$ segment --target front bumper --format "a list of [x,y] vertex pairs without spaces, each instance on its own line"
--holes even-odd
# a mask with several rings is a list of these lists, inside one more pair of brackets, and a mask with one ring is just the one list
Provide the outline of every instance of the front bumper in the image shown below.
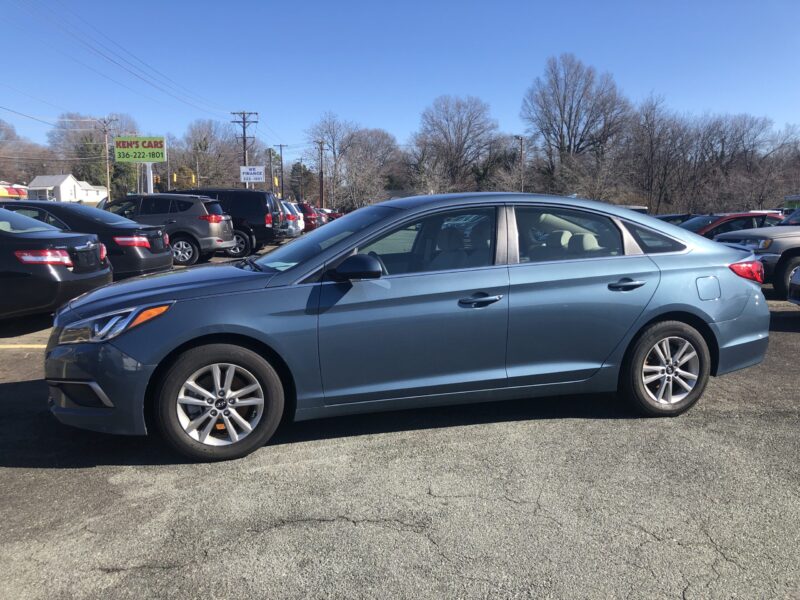
[[77,344],[55,345],[60,330],[54,328],[45,356],[45,375],[50,391],[49,403],[51,411],[60,422],[74,427],[107,433],[131,435],[147,435],[144,413],[144,402],[147,384],[156,366],[145,366],[119,350],[110,342]]
[[765,253],[763,254],[756,254],[756,259],[762,263],[764,269],[765,279],[767,281],[771,279],[775,271],[775,268],[780,259],[781,255],[772,253]]

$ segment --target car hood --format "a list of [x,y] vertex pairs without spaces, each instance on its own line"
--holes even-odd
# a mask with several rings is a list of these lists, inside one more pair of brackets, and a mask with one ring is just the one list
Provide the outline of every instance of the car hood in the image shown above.
[[261,289],[266,286],[275,273],[265,273],[237,267],[230,263],[196,267],[165,273],[147,275],[104,286],[76,298],[63,308],[59,314],[61,322],[68,322],[78,318],[84,318],[128,307],[164,301],[178,301],[187,299]]
[[723,241],[728,240],[751,239],[771,239],[787,237],[800,237],[800,226],[775,226],[756,228],[734,231],[721,234],[715,237],[715,240]]

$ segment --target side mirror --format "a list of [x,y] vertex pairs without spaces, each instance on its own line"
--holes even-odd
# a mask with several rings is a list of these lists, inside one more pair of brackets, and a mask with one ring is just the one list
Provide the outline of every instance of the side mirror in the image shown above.
[[382,267],[379,261],[373,256],[365,254],[357,254],[349,256],[333,271],[334,277],[338,280],[345,281],[363,279],[375,279],[380,278],[383,273]]

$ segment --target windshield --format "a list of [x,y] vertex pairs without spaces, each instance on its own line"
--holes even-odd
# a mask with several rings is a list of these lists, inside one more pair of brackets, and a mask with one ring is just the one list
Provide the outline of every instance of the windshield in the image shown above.
[[385,218],[396,210],[388,207],[370,206],[358,210],[321,227],[263,256],[256,261],[261,268],[284,271],[310,259],[341,241]]
[[135,222],[108,211],[82,205],[78,204],[74,204],[69,207],[79,216],[93,221],[99,223],[111,225],[130,224]]
[[693,232],[696,232],[705,227],[718,220],[720,217],[713,215],[706,215],[702,216],[697,216],[680,223],[678,226]]
[[783,220],[776,225],[784,226],[800,226],[800,209],[797,209]]
[[19,234],[47,231],[58,231],[58,229],[35,219],[4,209],[0,209],[0,232]]

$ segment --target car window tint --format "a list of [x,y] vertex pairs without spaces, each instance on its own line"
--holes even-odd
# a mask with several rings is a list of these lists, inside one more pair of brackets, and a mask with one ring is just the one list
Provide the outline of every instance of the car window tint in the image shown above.
[[643,252],[647,254],[671,252],[681,251],[685,249],[684,245],[666,236],[641,226],[631,223],[626,223],[627,228]]
[[440,213],[403,225],[358,249],[359,254],[375,254],[381,259],[389,275],[485,267],[494,264],[496,237],[496,208],[486,207]]
[[519,259],[521,263],[566,260],[618,256],[624,255],[623,243],[621,233],[611,219],[592,213],[559,208],[518,206],[515,210],[517,223],[519,246]]
[[18,208],[15,207],[10,209],[16,213],[40,221],[45,222],[45,213],[44,213],[38,209],[26,207],[22,207]]
[[174,199],[171,203],[169,213],[185,212],[192,208],[193,204],[191,201]]
[[142,198],[140,214],[144,215],[159,214],[166,214],[170,212],[170,199],[157,197],[146,196]]
[[64,222],[48,212],[42,210],[44,219],[43,217],[44,222],[48,224],[63,230],[68,230],[69,228]]
[[12,234],[20,234],[44,231],[55,231],[55,228],[35,219],[7,210],[0,209],[0,232]]
[[752,217],[742,217],[740,218],[731,219],[717,226],[706,234],[711,237],[728,232],[752,228],[756,226]]
[[127,199],[116,200],[106,205],[105,209],[114,214],[130,219],[135,215],[138,208],[139,200],[138,198],[125,198]]
[[225,214],[220,203],[216,201],[208,201],[203,203],[208,214],[215,214],[220,215]]

